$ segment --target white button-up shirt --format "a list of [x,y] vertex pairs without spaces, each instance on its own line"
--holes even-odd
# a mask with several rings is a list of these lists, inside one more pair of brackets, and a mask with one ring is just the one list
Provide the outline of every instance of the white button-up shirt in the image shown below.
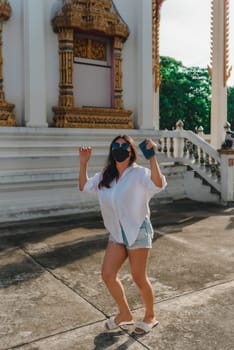
[[167,185],[165,177],[163,175],[163,184],[162,188],[158,187],[152,182],[150,169],[138,165],[135,163],[125,170],[118,181],[114,180],[110,183],[110,188],[102,187],[99,190],[98,185],[102,178],[102,172],[97,173],[91,178],[89,178],[84,187],[84,191],[91,193],[97,193],[100,205],[101,211],[105,226],[114,238],[116,242],[123,243],[121,228],[122,226],[127,238],[129,245],[132,245],[136,239],[140,228],[146,216],[150,217],[149,200],[157,193],[163,190]]

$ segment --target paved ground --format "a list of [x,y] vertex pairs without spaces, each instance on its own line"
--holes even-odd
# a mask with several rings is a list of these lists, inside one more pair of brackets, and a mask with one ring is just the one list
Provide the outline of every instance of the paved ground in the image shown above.
[[[0,225],[0,349],[43,350],[123,350],[127,349],[136,350],[150,349],[155,350],[234,350],[234,209],[184,200],[169,204],[157,205],[152,211],[152,219],[156,234],[149,264],[149,274],[155,293],[155,308],[161,324],[144,337],[134,337],[131,327],[107,333],[104,329],[104,323],[107,317],[115,314],[116,309],[100,278],[100,268],[107,240],[107,233],[99,216],[72,216],[56,219],[38,220]],[[121,278],[127,291],[128,298],[136,320],[141,318],[143,312],[141,300],[133,283],[126,263],[121,272]]]

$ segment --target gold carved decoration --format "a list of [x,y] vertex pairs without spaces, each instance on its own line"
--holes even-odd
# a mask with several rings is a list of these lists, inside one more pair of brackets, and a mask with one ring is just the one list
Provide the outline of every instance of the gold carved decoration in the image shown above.
[[[116,9],[112,0],[64,0],[62,7],[52,21],[53,30],[58,34],[60,63],[59,102],[58,107],[53,107],[55,126],[60,127],[116,128],[132,128],[131,112],[123,109],[122,67],[122,46],[129,34],[128,26],[122,19]],[[79,32],[84,36],[102,36],[112,38],[114,54],[113,61],[113,103],[112,108],[78,107],[74,107],[73,84],[73,61],[74,57],[78,57],[106,61],[107,55],[107,46],[106,42],[95,39],[80,37]]]
[[160,18],[160,9],[162,4],[164,0],[152,0],[152,53],[153,67],[153,71],[155,82],[155,91],[157,92],[160,86],[162,77],[161,78],[160,71],[160,64],[159,43],[159,38]]
[[61,28],[58,33],[59,47],[60,69],[59,97],[59,106],[72,107],[74,106],[73,85],[73,29],[65,29]]
[[210,66],[208,63],[207,67],[208,73],[209,74],[211,78],[212,76],[213,59],[214,39],[214,25],[213,27],[214,21],[214,0],[212,0],[211,3],[211,13],[210,30],[210,43],[211,41],[210,50]]
[[5,95],[3,87],[3,69],[2,48],[2,32],[3,22],[8,20],[10,18],[11,14],[11,7],[8,1],[0,0],[0,126],[15,126],[16,124],[16,120],[14,115],[12,112],[15,106],[13,104],[6,102],[5,97]]
[[229,67],[229,0],[224,0],[224,86],[226,86],[227,81],[229,78],[231,74],[232,67]]
[[74,57],[90,59],[104,61],[108,60],[107,59],[107,43],[103,41],[99,40],[95,40],[87,38],[81,38],[77,36],[75,36],[74,43]]
[[134,127],[130,118],[132,112],[124,109],[108,108],[79,107],[75,107],[68,110],[65,108],[54,107],[53,109],[56,115],[55,124],[56,127],[65,128],[107,128],[126,129],[130,129]]
[[97,60],[106,61],[107,59],[107,44],[104,42],[96,40],[92,40],[92,44],[91,57],[92,59]]
[[122,45],[122,41],[117,36],[114,41],[114,107],[117,108],[123,108],[122,91]]
[[87,58],[91,56],[89,51],[90,49],[89,39],[84,38],[80,38],[76,37],[74,41],[74,57],[85,58]]
[[57,14],[52,21],[53,27],[56,33],[59,28],[76,28],[83,32],[96,32],[112,37],[116,36],[120,37],[124,40],[126,40],[129,34],[129,32],[127,24],[123,22],[111,0],[65,0],[62,8]]
[[[229,78],[231,74],[232,67],[229,66],[229,0],[223,0],[224,2],[224,32],[224,42],[223,53],[224,57],[223,76],[223,83],[224,87],[225,87]],[[212,0],[211,7],[211,52],[210,59],[211,63],[210,67],[208,64],[208,72],[211,77],[212,75],[213,58],[214,42],[214,0]]]

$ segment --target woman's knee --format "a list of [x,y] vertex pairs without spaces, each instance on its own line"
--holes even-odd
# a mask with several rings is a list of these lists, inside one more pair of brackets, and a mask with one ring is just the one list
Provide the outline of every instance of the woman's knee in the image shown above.
[[144,287],[147,283],[148,284],[147,276],[144,273],[143,275],[138,273],[139,272],[134,272],[136,273],[132,273],[132,278],[136,285],[140,288]]
[[116,279],[116,273],[115,273],[109,269],[103,269],[101,274],[103,282],[104,281],[107,285],[107,283]]

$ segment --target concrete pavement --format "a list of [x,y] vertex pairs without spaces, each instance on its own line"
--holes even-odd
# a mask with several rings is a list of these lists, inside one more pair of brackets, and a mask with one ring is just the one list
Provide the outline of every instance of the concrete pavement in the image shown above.
[[[88,215],[77,215],[55,218],[0,224],[0,349],[41,350],[141,350],[145,349],[160,350],[234,350],[234,208],[183,200],[172,203],[155,204],[152,209],[152,221],[156,233],[149,265],[149,276],[155,292],[155,307],[160,324],[148,334],[142,337],[137,337],[132,334],[133,327],[109,332],[104,331],[104,325],[106,318],[116,313],[116,307],[101,280],[100,270],[108,235],[98,214]],[[143,312],[141,300],[131,277],[127,263],[125,263],[120,273],[135,320],[141,319]]]

